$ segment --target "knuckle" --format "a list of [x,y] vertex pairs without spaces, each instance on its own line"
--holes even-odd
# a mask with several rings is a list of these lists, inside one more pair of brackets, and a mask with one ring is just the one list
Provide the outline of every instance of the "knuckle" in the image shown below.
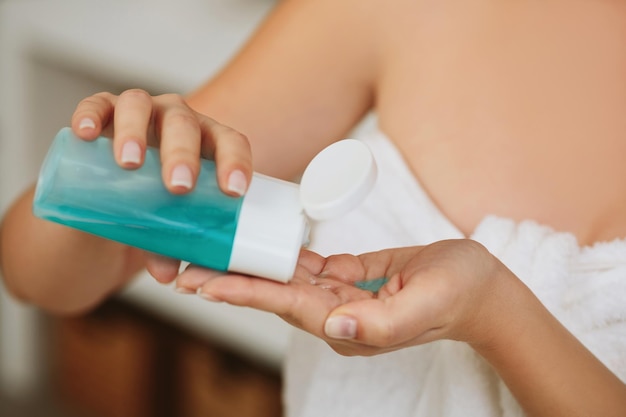
[[242,142],[248,143],[248,139],[246,135],[235,129],[231,127],[221,124],[216,127],[219,133],[225,137],[228,137],[229,141],[233,141],[234,140]]
[[391,346],[395,342],[396,338],[396,329],[392,320],[386,320],[380,327],[377,332],[376,336],[370,345],[380,348],[385,348]]
[[109,92],[105,91],[102,91],[92,95],[91,97],[98,100],[111,101],[116,97],[115,95]]
[[134,89],[130,89],[126,90],[120,94],[120,97],[134,99],[132,100],[136,100],[151,101],[151,97],[148,92],[142,89],[136,88],[132,88]]
[[189,112],[181,111],[177,111],[167,114],[166,119],[167,123],[177,124],[182,125],[186,125],[197,126],[198,124],[197,120],[195,116]]
[[469,240],[463,242],[466,244],[466,250],[470,252],[470,254],[475,255],[479,255],[482,253],[487,251],[487,249],[480,243],[474,240],[470,239],[467,239]]
[[244,134],[236,130],[232,129],[231,130],[230,136],[231,135],[233,140],[236,140],[244,143],[248,143],[248,137]]
[[109,101],[108,100],[103,94],[104,93],[99,93],[82,99],[79,103],[78,106],[79,110],[80,108],[89,107],[100,106],[107,105],[105,104]]
[[234,135],[234,140],[238,141],[241,145],[244,145],[249,148],[250,147],[248,137],[244,134],[237,131],[236,132]]
[[181,106],[187,106],[185,99],[180,94],[172,93],[168,93],[159,96],[160,99],[168,103]]

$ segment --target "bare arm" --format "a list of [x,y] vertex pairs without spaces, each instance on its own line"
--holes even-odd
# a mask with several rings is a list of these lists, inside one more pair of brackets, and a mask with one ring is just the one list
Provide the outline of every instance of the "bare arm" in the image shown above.
[[378,67],[376,21],[381,6],[379,1],[329,0],[283,0],[276,10],[260,28],[254,37],[220,74],[189,97],[191,107],[245,134],[251,142],[255,169],[274,176],[290,178],[299,173],[314,154],[330,143],[343,138],[374,104],[373,89]]
[[503,279],[494,279],[495,289],[491,297],[493,309],[481,341],[472,345],[497,371],[529,416],[561,416],[565,417],[588,416],[616,417],[626,415],[626,385],[575,338],[510,271],[502,269]]
[[18,199],[7,213],[0,227],[0,266],[7,288],[17,297],[55,313],[77,313],[91,308],[123,285],[143,266],[143,252],[62,226],[36,218],[32,213],[33,190],[31,189]]

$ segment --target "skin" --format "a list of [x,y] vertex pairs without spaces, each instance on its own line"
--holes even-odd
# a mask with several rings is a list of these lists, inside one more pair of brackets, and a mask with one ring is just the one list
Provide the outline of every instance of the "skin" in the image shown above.
[[[423,2],[404,0],[283,0],[229,66],[184,100],[176,95],[153,97],[140,90],[130,90],[117,97],[105,92],[85,99],[77,107],[70,123],[76,134],[88,141],[103,133],[112,137],[119,164],[130,169],[142,162],[122,158],[125,143],[144,149],[149,142],[161,145],[164,184],[173,193],[186,193],[192,188],[200,156],[216,158],[220,186],[228,194],[244,192],[253,169],[281,178],[294,178],[318,150],[344,136],[367,111],[375,107],[380,126],[401,152],[411,170],[444,214],[468,236],[487,213],[520,220],[529,218],[575,235],[582,246],[626,236],[626,190],[616,178],[626,177],[626,82],[626,5],[616,1],[550,0],[544,2],[487,0]],[[325,258],[303,250],[294,279],[288,285],[191,267],[176,279],[181,292],[197,292],[206,299],[267,310],[328,342],[339,354],[373,355],[439,339],[452,339],[468,343],[491,364],[507,384],[529,416],[626,415],[626,386],[586,350],[541,304],[516,276],[477,243],[463,238],[422,247],[398,248],[357,256],[339,255]],[[35,219],[31,213],[32,189],[15,202],[2,223],[0,261],[7,287],[18,297],[54,312],[67,314],[87,311],[129,281],[144,265],[160,282],[170,282],[177,277],[178,263]],[[388,276],[390,280],[376,295],[354,287],[354,281]]]

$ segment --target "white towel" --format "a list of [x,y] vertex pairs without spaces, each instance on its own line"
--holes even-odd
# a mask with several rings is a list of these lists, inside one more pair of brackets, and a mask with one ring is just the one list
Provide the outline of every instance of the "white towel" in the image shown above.
[[[324,342],[300,331],[295,331],[285,366],[285,400],[287,417],[414,417],[523,416],[522,411],[504,384],[484,360],[465,344],[452,341],[441,341],[372,357],[343,357],[331,350]],[[485,246],[523,280],[554,315],[600,359],[622,379],[626,381],[626,239],[581,248],[573,235],[557,232],[531,221],[516,223],[510,220],[489,216],[482,221],[471,237]],[[314,231],[311,249],[326,255],[337,253],[360,253],[390,247],[425,244],[443,239],[463,237],[462,233],[440,212],[410,172],[393,144],[380,132],[376,131],[363,139],[372,149],[378,163],[379,175],[376,187],[361,207],[340,219],[317,225]]]

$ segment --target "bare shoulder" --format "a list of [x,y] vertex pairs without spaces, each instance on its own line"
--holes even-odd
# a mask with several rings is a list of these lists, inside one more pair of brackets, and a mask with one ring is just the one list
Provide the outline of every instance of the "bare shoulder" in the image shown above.
[[243,47],[220,73],[190,98],[191,104],[198,110],[244,133],[251,140],[256,170],[272,175],[286,177],[297,174],[312,156],[331,142],[343,138],[374,104],[374,88],[378,75],[381,47],[378,42],[384,29],[380,24],[380,14],[386,7],[381,0],[281,0]]

